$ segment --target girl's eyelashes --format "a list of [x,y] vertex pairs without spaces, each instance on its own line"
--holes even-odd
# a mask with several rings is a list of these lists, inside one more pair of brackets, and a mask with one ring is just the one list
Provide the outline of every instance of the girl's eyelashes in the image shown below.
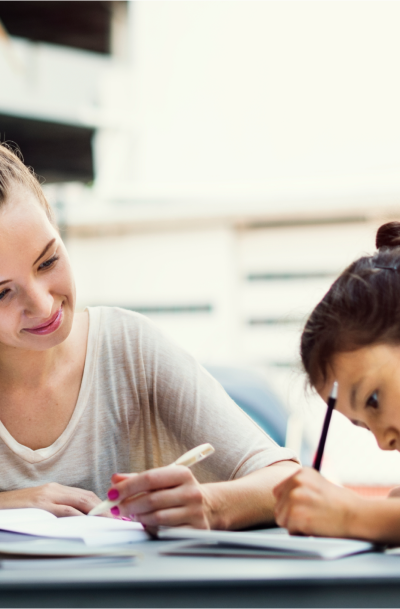
[[53,257],[39,265],[38,270],[50,268],[59,258],[57,255],[54,255]]
[[366,402],[366,406],[369,407],[376,409],[378,408],[379,404],[378,399],[377,392],[374,392],[374,393],[370,395]]

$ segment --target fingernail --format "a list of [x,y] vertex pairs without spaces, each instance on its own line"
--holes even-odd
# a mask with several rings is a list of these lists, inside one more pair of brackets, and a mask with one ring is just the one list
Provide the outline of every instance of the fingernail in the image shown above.
[[136,522],[137,520],[137,518],[135,514],[130,514],[129,516],[132,521]]
[[118,499],[119,495],[119,491],[117,489],[113,488],[111,488],[108,492],[108,497],[110,500],[114,500]]
[[121,520],[130,522],[132,520],[129,518],[125,517],[121,517]]
[[120,514],[120,510],[119,510],[118,506],[113,506],[110,511],[114,515],[118,515]]

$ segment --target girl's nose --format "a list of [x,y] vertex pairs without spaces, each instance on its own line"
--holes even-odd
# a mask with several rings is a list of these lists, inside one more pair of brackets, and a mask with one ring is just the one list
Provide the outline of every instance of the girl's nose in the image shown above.
[[379,448],[382,450],[395,450],[398,445],[399,435],[397,431],[393,428],[389,428],[379,434],[375,434]]

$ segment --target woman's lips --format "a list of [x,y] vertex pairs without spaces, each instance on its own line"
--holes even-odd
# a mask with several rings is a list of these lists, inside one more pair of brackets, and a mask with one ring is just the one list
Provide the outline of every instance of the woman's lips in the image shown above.
[[50,320],[40,325],[33,328],[24,328],[24,331],[34,334],[39,335],[44,335],[52,333],[58,329],[61,324],[62,318],[62,306],[53,316],[52,316]]

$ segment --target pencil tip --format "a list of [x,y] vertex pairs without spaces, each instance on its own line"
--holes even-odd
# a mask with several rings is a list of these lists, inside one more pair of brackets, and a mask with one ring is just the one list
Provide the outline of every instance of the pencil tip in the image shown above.
[[332,388],[330,396],[330,398],[335,399],[337,399],[338,391],[338,383],[339,382],[335,381]]

